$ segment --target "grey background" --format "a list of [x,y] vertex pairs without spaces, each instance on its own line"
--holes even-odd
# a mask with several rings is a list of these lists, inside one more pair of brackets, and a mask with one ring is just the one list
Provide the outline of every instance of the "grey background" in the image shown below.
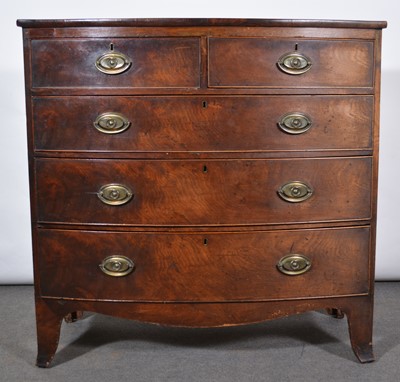
[[35,321],[32,286],[4,286],[0,287],[0,374],[0,382],[101,382],[105,381],[132,382],[324,382],[398,382],[400,378],[400,331],[398,326],[400,282],[377,282],[376,286],[374,334],[373,338],[375,363],[359,364],[351,349],[346,319],[338,320],[319,312],[311,312],[256,324],[231,327],[200,329],[158,326],[96,314],[85,314],[84,319],[71,324],[63,323],[58,349],[50,369],[40,369],[34,366],[36,351]]
[[124,17],[130,18],[147,17],[207,17],[333,19],[388,20],[389,28],[384,30],[383,47],[381,117],[381,147],[376,276],[380,280],[400,280],[400,263],[397,259],[400,236],[397,232],[397,222],[400,211],[400,203],[396,203],[400,187],[399,173],[400,159],[400,133],[398,111],[400,107],[398,92],[400,88],[400,55],[398,45],[400,34],[400,3],[396,0],[382,0],[378,2],[370,0],[339,0],[328,2],[309,0],[261,1],[251,0],[242,1],[234,0],[173,0],[121,1],[112,3],[101,0],[70,0],[66,2],[56,2],[48,0],[17,0],[6,4],[0,15],[0,30],[2,38],[2,52],[0,60],[0,114],[1,118],[0,161],[0,284],[32,283],[32,270],[27,160],[26,147],[22,41],[21,29],[15,26],[16,18],[93,18]]

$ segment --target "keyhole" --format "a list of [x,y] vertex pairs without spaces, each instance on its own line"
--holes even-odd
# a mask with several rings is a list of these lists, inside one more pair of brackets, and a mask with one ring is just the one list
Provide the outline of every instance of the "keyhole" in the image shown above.
[[208,239],[206,238],[204,238],[203,243],[206,247],[208,244]]
[[207,101],[203,101],[202,103],[202,107],[205,108],[209,107],[208,106],[208,105]]
[[203,173],[207,173],[208,171],[208,169],[206,165],[204,165],[203,168]]
[[114,45],[112,42],[110,45],[110,50],[113,51],[114,49]]
[[299,50],[298,49],[298,44],[295,44],[295,51]]

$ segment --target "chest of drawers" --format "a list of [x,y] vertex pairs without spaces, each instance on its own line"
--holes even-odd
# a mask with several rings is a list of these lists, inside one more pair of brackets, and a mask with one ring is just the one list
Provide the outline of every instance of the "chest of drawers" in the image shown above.
[[24,35],[24,46],[38,352],[37,366],[48,367],[55,353],[63,317],[71,321],[84,310],[167,325],[206,327],[252,323],[313,310],[327,310],[335,315],[347,315],[352,348],[361,362],[372,361],[372,328],[377,179],[381,32],[386,22],[189,19],[153,20],[18,20]]

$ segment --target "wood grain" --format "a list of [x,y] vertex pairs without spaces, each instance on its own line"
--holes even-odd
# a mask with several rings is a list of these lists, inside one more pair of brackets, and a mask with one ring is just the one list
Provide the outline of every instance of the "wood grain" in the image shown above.
[[[358,158],[275,160],[256,160],[194,161],[182,160],[178,161],[76,160],[36,159],[38,195],[38,222],[62,222],[99,224],[165,226],[246,225],[309,222],[366,219],[370,218],[371,158]],[[97,195],[100,188],[107,184],[123,184],[133,191],[134,197],[129,203],[121,206],[109,206],[101,202]],[[304,202],[292,203],[283,200],[277,193],[280,187],[291,181],[303,181],[314,189],[314,195]]]
[[[281,40],[250,38],[209,38],[209,86],[214,87],[289,87],[293,88],[302,87],[370,87],[373,82],[373,65],[374,43],[370,41],[350,41],[290,40]],[[294,51],[303,54],[310,58],[312,62],[312,68],[307,72],[300,75],[292,75],[282,72],[277,66],[277,62],[281,56]]]
[[[196,38],[145,38],[137,39],[130,39],[64,40],[32,40],[32,84],[33,88],[44,87],[183,87],[198,87],[200,79],[200,64],[199,60],[200,40]],[[116,75],[105,74],[99,71],[95,65],[96,60],[104,54],[109,52],[112,43],[114,51],[127,55],[132,61],[132,65],[126,72]]]
[[[262,152],[277,151],[307,151],[372,149],[371,139],[373,96],[288,96],[283,103],[281,97],[271,96],[262,96],[212,97],[208,96],[174,97],[163,96],[153,97],[96,97],[96,103],[90,96],[82,97],[38,97],[33,99],[33,107],[36,150],[124,152],[182,152],[193,151],[197,152],[258,151]],[[100,114],[111,111],[121,113],[130,121],[131,125],[128,130],[120,134],[107,135],[96,130],[92,124]],[[312,128],[304,134],[292,135],[279,130],[278,123],[282,116],[294,112],[300,112],[309,116],[312,122]]]
[[[42,296],[97,300],[119,300],[165,302],[222,302],[297,299],[363,294],[368,293],[369,247],[369,227],[347,229],[334,229],[228,233],[205,232],[200,234],[154,233],[127,233],[38,230],[41,249],[39,264]],[[129,257],[135,264],[135,272],[123,277],[114,277],[104,274],[98,266],[109,255]],[[302,275],[294,276],[283,275],[277,268],[277,264],[282,257],[289,254],[301,254],[309,258],[312,264],[311,269]]]

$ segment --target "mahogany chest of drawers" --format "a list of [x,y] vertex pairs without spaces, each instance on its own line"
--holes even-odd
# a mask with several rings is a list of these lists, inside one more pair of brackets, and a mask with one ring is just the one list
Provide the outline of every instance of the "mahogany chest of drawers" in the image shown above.
[[38,351],[37,366],[48,367],[55,353],[63,317],[73,321],[84,310],[168,325],[204,327],[252,323],[307,311],[325,309],[336,316],[347,315],[352,348],[361,362],[373,361],[372,340],[374,261],[376,216],[381,31],[386,22],[192,19],[125,19],[119,20],[18,20],[24,35],[24,45]]

